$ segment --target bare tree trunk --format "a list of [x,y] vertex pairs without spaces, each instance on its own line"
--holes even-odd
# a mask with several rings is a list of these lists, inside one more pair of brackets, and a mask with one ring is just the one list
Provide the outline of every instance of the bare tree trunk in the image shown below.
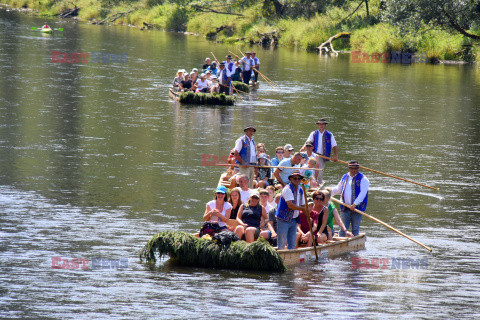
[[366,10],[367,16],[369,16],[369,7],[368,0],[365,0]]

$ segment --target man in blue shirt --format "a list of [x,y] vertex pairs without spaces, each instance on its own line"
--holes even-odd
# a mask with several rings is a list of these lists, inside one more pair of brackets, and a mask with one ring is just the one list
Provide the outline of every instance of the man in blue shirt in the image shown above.
[[287,159],[282,160],[277,167],[274,172],[274,176],[278,182],[279,183],[283,186],[284,186],[289,183],[289,181],[288,177],[296,170],[298,171],[298,169],[290,169],[280,168],[283,167],[298,167],[302,159],[300,152],[296,152],[293,156]]

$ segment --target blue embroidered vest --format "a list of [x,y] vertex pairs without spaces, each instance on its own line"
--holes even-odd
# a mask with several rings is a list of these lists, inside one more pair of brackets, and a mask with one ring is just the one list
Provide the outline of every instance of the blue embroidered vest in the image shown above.
[[[250,145],[248,141],[246,140],[248,139],[246,135],[245,134],[242,138],[242,148],[240,152],[239,153],[240,157],[248,164],[250,164]],[[252,136],[251,142],[252,141],[255,146],[255,143]],[[238,164],[240,164],[241,163],[236,160],[234,161]]]
[[225,60],[224,64],[225,62],[226,68],[229,70],[230,74],[233,70],[234,62],[227,63]]
[[222,80],[222,84],[227,85],[229,85],[229,83],[227,83],[227,78],[228,80],[226,69],[222,69],[224,70],[220,70],[219,73],[220,74],[221,72],[222,76],[221,74]]
[[[323,150],[318,150],[318,146],[320,137],[320,133],[318,129],[314,131],[314,139],[313,143],[314,147],[313,151],[317,153],[319,153],[327,157],[331,157],[331,143],[332,135],[329,131],[325,130],[323,136],[322,135],[323,145]],[[325,161],[329,161],[330,160],[324,159]]]
[[[354,201],[359,193],[360,195],[361,189],[361,179],[362,181],[364,175],[363,174],[359,172],[353,179],[352,184],[352,198]],[[348,177],[348,173],[347,173],[341,178],[342,201],[345,202],[343,195],[346,186],[346,182]],[[356,208],[361,211],[365,211],[366,209],[367,204],[368,200],[368,190],[367,193],[363,201]],[[341,210],[344,210],[344,206],[340,205]]]
[[[288,223],[290,223],[293,219],[294,210],[293,210],[289,208],[288,207],[287,203],[283,197],[281,197],[278,205],[276,215],[277,219],[279,219]],[[296,199],[297,190],[295,188],[290,182],[286,187],[288,186],[292,191],[293,195],[294,193],[294,198],[293,203],[297,205],[300,203],[300,199]],[[303,190],[299,185],[300,191],[300,197],[304,197],[303,194]]]

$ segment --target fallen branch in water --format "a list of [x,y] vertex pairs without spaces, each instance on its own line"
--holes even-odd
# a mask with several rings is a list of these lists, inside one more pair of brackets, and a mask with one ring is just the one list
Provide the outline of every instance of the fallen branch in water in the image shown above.
[[[335,51],[332,44],[333,41],[340,38],[348,38],[350,37],[352,33],[348,32],[341,32],[331,37],[326,41],[320,45],[317,49],[318,49],[320,54],[323,52],[321,51],[325,51],[325,53],[334,52],[332,53],[338,54],[338,51]],[[330,47],[330,49],[328,49],[327,45],[331,46]]]

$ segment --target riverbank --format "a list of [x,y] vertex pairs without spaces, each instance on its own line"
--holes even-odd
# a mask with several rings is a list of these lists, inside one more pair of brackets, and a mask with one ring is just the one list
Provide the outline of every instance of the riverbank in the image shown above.
[[[97,24],[123,24],[146,29],[156,29],[170,31],[180,31],[204,36],[209,40],[228,43],[244,43],[291,47],[312,51],[316,51],[318,46],[334,35],[341,32],[350,32],[351,36],[333,41],[334,50],[359,51],[368,54],[397,51],[417,53],[424,55],[431,61],[457,61],[472,62],[480,60],[480,46],[464,36],[443,30],[426,28],[414,34],[401,35],[398,28],[381,21],[381,0],[369,1],[368,13],[366,7],[354,2],[346,2],[341,6],[328,6],[314,9],[291,5],[280,15],[275,14],[274,0],[269,8],[266,4],[270,1],[262,0],[238,1],[227,7],[216,1],[207,1],[208,5],[203,6],[174,1],[168,3],[158,0],[143,0],[126,4],[122,2],[111,1],[107,3],[99,0],[80,0],[75,3],[80,9],[73,18]],[[70,1],[42,1],[24,0],[20,1],[4,0],[8,5],[23,11],[33,10],[29,12],[43,16],[57,16],[66,10],[74,7]]]

